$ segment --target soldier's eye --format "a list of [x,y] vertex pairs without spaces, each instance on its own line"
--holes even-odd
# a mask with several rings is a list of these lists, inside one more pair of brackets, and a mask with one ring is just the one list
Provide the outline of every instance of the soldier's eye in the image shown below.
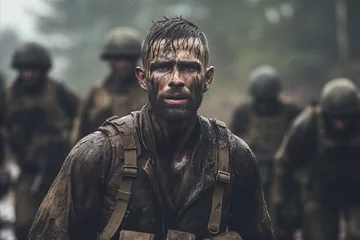
[[179,66],[180,70],[180,71],[185,72],[192,73],[200,71],[200,66],[196,63],[184,63]]
[[167,72],[172,70],[173,68],[172,64],[170,63],[162,63],[158,64],[154,64],[153,68],[152,66],[152,71]]

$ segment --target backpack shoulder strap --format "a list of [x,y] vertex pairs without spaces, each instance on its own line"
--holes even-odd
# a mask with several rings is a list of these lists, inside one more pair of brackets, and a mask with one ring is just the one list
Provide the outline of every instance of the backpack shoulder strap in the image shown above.
[[226,124],[218,119],[212,119],[215,123],[217,130],[217,136],[219,149],[218,150],[217,170],[216,175],[216,180],[215,185],[213,191],[211,211],[209,220],[208,225],[208,230],[211,234],[215,234],[219,233],[220,229],[221,220],[223,203],[223,199],[225,190],[225,186],[230,183],[231,176],[229,172],[229,157],[230,143],[227,132]]
[[[132,193],[131,192],[134,179],[138,177],[137,154],[137,149],[134,134],[130,128],[126,126],[124,119],[117,116],[113,116],[107,120],[99,129],[107,134],[109,137],[115,158],[118,157],[116,153],[118,153],[117,148],[123,146],[124,156],[124,162],[118,174],[119,183],[119,187],[114,208],[109,220],[103,231],[98,235],[97,240],[110,240],[119,228],[125,216]],[[118,145],[118,141],[114,141],[114,138],[115,138],[123,143]]]

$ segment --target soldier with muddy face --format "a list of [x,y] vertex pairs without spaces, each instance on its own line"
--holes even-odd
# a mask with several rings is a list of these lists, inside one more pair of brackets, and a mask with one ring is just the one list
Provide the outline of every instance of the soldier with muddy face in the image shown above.
[[30,42],[20,45],[14,52],[11,64],[12,68],[18,72],[17,77],[2,95],[0,118],[0,122],[6,143],[13,154],[21,170],[19,180],[16,186],[16,232],[18,240],[26,239],[34,217],[39,206],[55,178],[69,150],[68,138],[72,127],[72,123],[77,111],[78,98],[63,85],[49,78],[48,73],[53,63],[48,52],[41,44]]
[[302,202],[303,235],[305,240],[337,240],[339,235],[339,215],[344,212],[346,225],[346,239],[360,239],[360,195],[357,190],[360,186],[359,170],[360,166],[360,103],[359,90],[349,79],[335,79],[326,84],[322,91],[320,105],[308,107],[294,122],[283,142],[276,157],[277,162],[274,201],[279,214],[283,214],[282,227],[286,227],[286,216],[289,209],[287,205],[290,199],[297,194],[294,190],[296,185],[300,186],[300,198]]
[[220,120],[203,118],[197,114],[203,95],[210,87],[214,74],[214,67],[208,66],[209,58],[208,42],[203,32],[194,24],[182,18],[167,18],[153,23],[146,36],[142,46],[142,59],[144,68],[137,67],[136,71],[140,86],[148,92],[148,102],[142,109],[122,118],[114,116],[109,119],[95,132],[82,139],[69,154],[58,176],[41,206],[34,221],[29,239],[206,239],[242,239],[247,240],[258,239],[269,240],[274,239],[266,205],[263,199],[260,176],[255,158],[248,146],[239,138],[233,135]]
[[125,27],[118,27],[109,32],[100,57],[104,61],[109,65],[110,73],[101,84],[94,86],[85,100],[79,116],[75,122],[74,131],[72,137],[73,145],[83,137],[93,132],[109,117],[114,115],[125,116],[131,111],[140,110],[142,106],[146,103],[146,92],[139,87],[135,74],[135,67],[140,57],[141,45],[141,40],[138,32],[131,28]]

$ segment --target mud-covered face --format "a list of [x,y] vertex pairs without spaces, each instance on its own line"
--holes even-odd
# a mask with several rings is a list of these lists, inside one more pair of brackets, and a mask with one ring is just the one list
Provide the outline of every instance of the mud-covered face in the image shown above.
[[148,91],[148,99],[155,113],[160,117],[172,121],[183,121],[196,114],[202,102],[204,92],[209,89],[214,75],[214,67],[206,68],[205,61],[205,52],[199,40],[191,38],[187,40],[179,39],[174,41],[169,49],[165,49],[165,41],[158,43],[155,42],[144,70],[137,67],[137,74],[141,87]]

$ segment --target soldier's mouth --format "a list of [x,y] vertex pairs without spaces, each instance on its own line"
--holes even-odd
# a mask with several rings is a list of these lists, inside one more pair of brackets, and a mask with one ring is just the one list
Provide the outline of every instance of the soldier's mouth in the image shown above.
[[177,105],[181,105],[187,103],[188,99],[184,98],[183,99],[169,98],[165,98],[164,101],[168,104]]
[[166,94],[164,97],[164,101],[168,104],[179,105],[187,103],[189,98],[188,99],[188,95],[184,93],[169,93],[171,94]]

